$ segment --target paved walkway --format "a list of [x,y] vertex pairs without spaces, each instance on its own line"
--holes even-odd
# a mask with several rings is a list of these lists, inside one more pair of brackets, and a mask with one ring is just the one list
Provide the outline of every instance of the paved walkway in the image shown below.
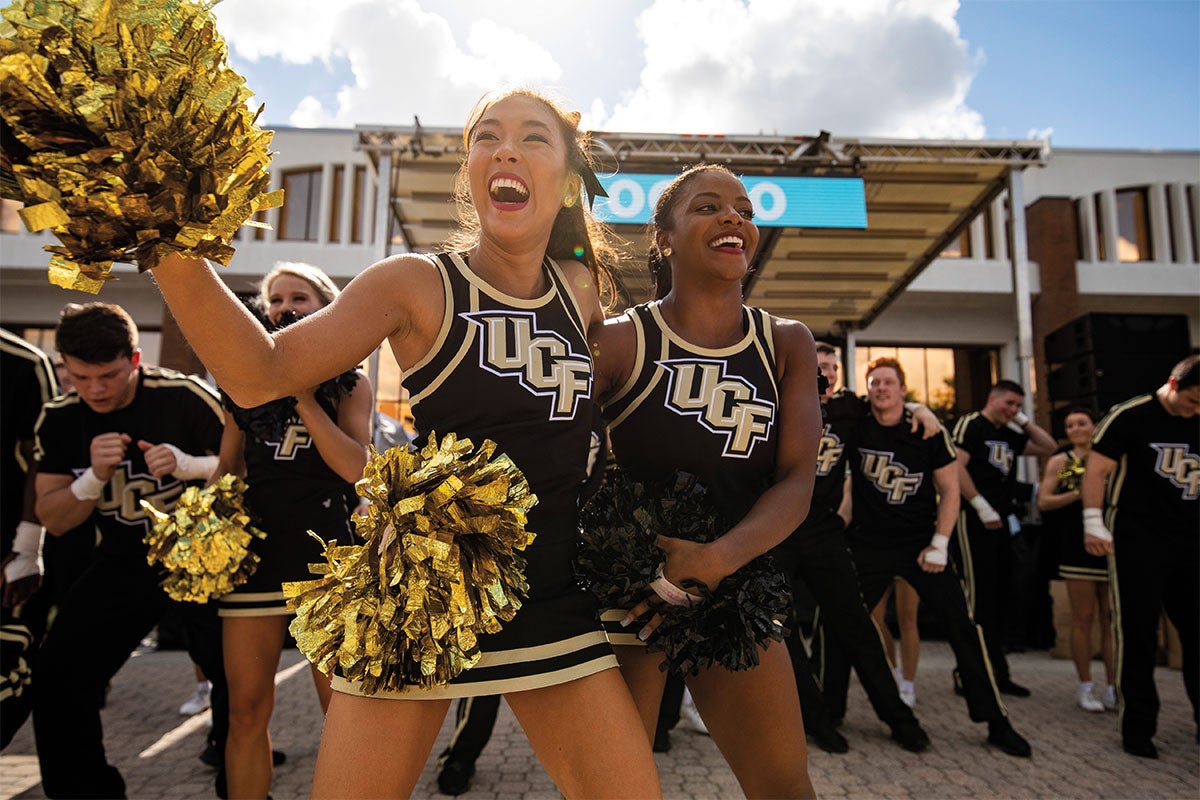
[[[1034,690],[1033,698],[1011,700],[1008,705],[1015,726],[1033,743],[1033,760],[1013,759],[984,746],[986,727],[968,722],[964,702],[950,691],[952,658],[944,642],[923,643],[917,710],[935,745],[927,754],[911,755],[889,741],[886,728],[874,719],[860,687],[854,686],[844,731],[852,746],[847,755],[810,752],[810,774],[820,795],[829,798],[1182,798],[1200,798],[1200,758],[1180,673],[1160,667],[1157,677],[1163,705],[1157,741],[1161,757],[1158,761],[1139,760],[1122,753],[1114,714],[1086,714],[1073,705],[1074,676],[1070,662],[1039,652],[1011,656],[1013,676]],[[139,653],[116,677],[104,716],[108,758],[124,772],[130,798],[211,798],[212,770],[199,763],[206,714],[184,719],[176,710],[192,689],[192,671],[185,652]],[[288,754],[287,763],[276,770],[272,795],[279,800],[307,797],[322,722],[307,670],[295,651],[287,651],[278,675],[278,704],[272,723],[274,745]],[[559,797],[506,706],[502,709],[495,736],[480,760],[470,799]],[[708,737],[677,728],[670,753],[656,755],[666,798],[741,798],[739,787]],[[0,798],[42,798],[30,725],[26,726],[0,756]],[[432,756],[416,789],[416,797],[437,797]],[[439,752],[450,733],[445,726],[433,754]]]

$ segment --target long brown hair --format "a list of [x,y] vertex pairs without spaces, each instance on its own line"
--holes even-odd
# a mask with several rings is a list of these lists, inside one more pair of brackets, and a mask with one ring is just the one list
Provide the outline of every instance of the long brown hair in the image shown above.
[[[471,112],[463,129],[464,151],[463,162],[455,178],[454,197],[457,207],[459,228],[442,243],[446,250],[468,251],[478,244],[481,233],[480,222],[471,197],[466,158],[471,146],[470,137],[475,127],[489,108],[505,98],[516,96],[527,97],[540,102],[553,112],[567,148],[567,166],[582,178],[585,170],[592,170],[593,160],[590,154],[590,135],[578,129],[580,113],[566,110],[560,102],[543,92],[529,88],[514,88],[490,92],[482,97]],[[619,262],[615,236],[608,227],[595,218],[581,196],[572,205],[561,207],[552,228],[545,255],[557,260],[574,260],[583,263],[591,273],[603,305],[608,309],[615,296],[613,274]]]

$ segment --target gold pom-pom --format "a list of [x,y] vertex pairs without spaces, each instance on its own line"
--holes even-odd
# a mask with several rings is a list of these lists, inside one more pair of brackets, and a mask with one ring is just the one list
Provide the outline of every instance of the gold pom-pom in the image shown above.
[[1062,491],[1066,492],[1070,491],[1074,492],[1079,491],[1086,466],[1086,461],[1072,458],[1068,456],[1063,465],[1057,472],[1056,477],[1058,484]]
[[5,100],[0,108],[0,196],[26,203],[20,214],[29,231],[50,228],[61,244],[49,246],[51,284],[96,293],[108,278],[112,262],[136,262],[141,270],[153,268],[167,253],[178,252],[227,264],[234,250],[229,244],[237,228],[259,210],[282,205],[282,191],[268,193],[271,132],[260,129],[246,102],[252,95],[241,76],[226,66],[226,46],[217,32],[209,3],[179,0],[18,0],[0,11],[0,89]]
[[202,603],[225,595],[244,583],[256,570],[260,558],[248,549],[252,537],[265,538],[265,533],[253,527],[243,504],[246,483],[232,474],[225,474],[214,484],[205,488],[187,487],[171,513],[162,512],[143,499],[141,505],[155,521],[144,540],[149,547],[147,561],[151,564],[161,564],[168,571],[162,587],[175,600]]
[[528,513],[537,501],[519,468],[505,455],[493,456],[496,444],[488,439],[474,453],[471,441],[449,434],[440,441],[433,432],[422,449],[410,451],[404,444],[379,454],[374,449],[356,491],[371,503],[366,516],[353,519],[364,544],[344,547],[326,543],[325,562],[309,566],[318,579],[282,585],[296,616],[290,628],[303,654],[327,674],[337,668],[346,679],[361,683],[363,693],[442,685],[476,663],[480,655],[476,636],[497,631],[516,614],[528,592],[523,551],[536,535],[525,529]]

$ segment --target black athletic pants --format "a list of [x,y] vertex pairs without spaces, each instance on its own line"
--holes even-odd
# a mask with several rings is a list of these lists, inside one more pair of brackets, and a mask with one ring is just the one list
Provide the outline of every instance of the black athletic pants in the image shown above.
[[1117,676],[1122,703],[1121,722],[1122,735],[1127,740],[1147,740],[1155,734],[1160,704],[1154,681],[1159,620],[1164,609],[1180,635],[1185,687],[1193,709],[1193,719],[1199,724],[1198,638],[1200,599],[1200,544],[1196,530],[1170,529],[1155,521],[1119,515],[1114,532],[1115,574],[1110,583],[1116,632]]
[[[118,770],[106,761],[100,712],[104,689],[172,602],[159,585],[159,574],[144,563],[99,553],[64,599],[34,667],[34,729],[44,791],[49,798],[124,798],[126,786]],[[220,623],[215,604],[182,604],[178,605],[186,621],[189,654],[212,683],[213,728],[208,738],[222,753],[228,730],[228,692],[223,666]]]
[[973,509],[968,508],[960,512],[956,534],[952,539],[951,552],[963,581],[968,603],[968,608],[976,624],[982,628],[988,655],[992,665],[996,682],[1003,685],[1011,680],[1004,649],[1007,615],[1002,600],[1005,595],[1011,569],[1012,544],[1006,516],[1000,529],[987,529],[979,520]]
[[456,724],[448,746],[439,756],[439,766],[449,761],[455,761],[465,765],[474,764],[489,740],[493,731],[501,698],[498,694],[485,696],[460,698],[456,705]]
[[[991,667],[983,644],[983,634],[969,615],[961,583],[951,564],[939,573],[927,573],[917,564],[917,557],[925,545],[873,546],[852,540],[851,549],[859,577],[863,599],[869,608],[875,606],[896,577],[901,577],[915,589],[925,606],[937,614],[943,625],[961,674],[970,717],[975,722],[999,720],[1008,716],[990,674]],[[848,667],[829,664],[827,658],[826,675],[835,669],[848,673]],[[830,698],[827,678],[826,703],[835,708],[836,698]]]
[[912,711],[900,698],[879,632],[870,616],[859,588],[858,574],[845,537],[843,520],[835,515],[813,526],[805,525],[774,550],[776,560],[792,582],[794,597],[806,587],[818,605],[817,625],[814,630],[814,660],[820,665],[822,655],[837,649],[838,675],[821,669],[822,694],[812,674],[812,666],[805,656],[797,625],[793,624],[788,642],[805,719],[815,730],[828,718],[833,723],[845,715],[850,665],[855,669],[877,716],[891,728],[915,726],[917,721]]

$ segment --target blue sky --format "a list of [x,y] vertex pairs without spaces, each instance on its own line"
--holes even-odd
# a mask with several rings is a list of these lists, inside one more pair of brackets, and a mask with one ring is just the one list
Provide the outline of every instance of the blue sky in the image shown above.
[[839,0],[531,0],[507,5],[475,0],[224,0],[215,10],[231,48],[231,61],[266,105],[264,120],[270,125],[410,124],[415,113],[425,124],[458,125],[481,91],[509,81],[555,88],[584,114],[584,125],[605,130],[809,134],[825,128],[839,135],[1014,139],[1049,136],[1055,147],[1200,149],[1200,0]]

